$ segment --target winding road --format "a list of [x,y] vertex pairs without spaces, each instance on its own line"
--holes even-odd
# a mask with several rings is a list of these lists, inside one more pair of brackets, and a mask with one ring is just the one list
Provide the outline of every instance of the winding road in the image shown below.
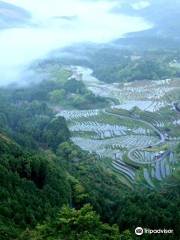
[[[79,79],[79,75],[81,76],[80,79],[84,82],[87,87],[88,88],[96,94],[100,96],[106,97],[112,94],[112,91],[113,89],[115,94],[116,87],[113,85],[106,84],[102,82],[93,76],[93,70],[82,67],[74,67],[76,68],[71,68],[74,70],[73,72],[75,79],[76,77],[78,81]],[[126,116],[110,112],[105,109],[102,109],[102,113],[103,112],[112,116],[114,116],[125,119],[132,120],[140,122],[144,124],[153,130],[159,138],[159,139],[160,140],[153,144],[151,144],[151,147],[154,147],[159,145],[164,142],[165,142],[165,138],[163,134],[153,125],[151,123],[144,120]],[[132,161],[135,162],[137,161],[133,158],[133,154],[132,153],[137,150],[141,150],[150,146],[148,144],[147,146],[143,146],[135,147],[129,150],[128,154],[128,158]],[[102,89],[100,90],[102,91],[97,91],[98,88]],[[103,91],[106,89],[108,91]]]
[[[155,127],[150,123],[144,120],[140,119],[138,119],[122,115],[121,115],[114,113],[108,112],[107,110],[103,110],[105,113],[109,115],[118,117],[122,119],[122,118],[125,119],[138,121],[147,125],[148,126],[159,136],[160,140],[157,142],[151,145],[153,147],[157,146],[164,142],[165,140],[165,138],[163,134]],[[147,146],[139,147],[132,148],[128,153],[128,157],[131,161],[135,162],[137,161],[133,158],[132,153],[136,150],[141,150],[150,146],[148,144]],[[147,162],[146,163],[147,165]]]

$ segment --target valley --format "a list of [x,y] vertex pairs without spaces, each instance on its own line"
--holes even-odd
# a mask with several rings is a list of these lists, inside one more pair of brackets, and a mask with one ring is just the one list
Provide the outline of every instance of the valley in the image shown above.
[[[82,81],[90,91],[92,91],[95,95],[111,99],[113,103],[111,107],[101,109],[87,110],[61,110],[58,115],[65,117],[72,135],[71,140],[77,145],[83,149],[96,154],[101,158],[106,158],[104,165],[119,174],[122,182],[132,187],[137,184],[144,184],[150,188],[155,188],[157,184],[172,175],[178,164],[174,151],[175,147],[179,140],[178,134],[168,133],[165,128],[177,127],[180,119],[179,113],[175,112],[173,97],[173,92],[178,92],[180,89],[180,85],[179,81],[170,79],[154,81],[138,81],[130,83],[115,84],[107,84],[100,81],[93,76],[93,71],[87,68],[71,66],[69,70],[73,72],[70,78]],[[172,117],[167,119],[164,112],[166,108],[167,114]]]
[[[179,21],[180,1],[158,0],[90,0],[86,1],[78,0],[0,0],[0,49],[1,53],[0,66],[0,240],[139,240],[137,229],[141,227],[144,232],[141,240],[180,240],[180,85],[180,40]],[[145,230],[159,229],[161,234],[148,234]]]

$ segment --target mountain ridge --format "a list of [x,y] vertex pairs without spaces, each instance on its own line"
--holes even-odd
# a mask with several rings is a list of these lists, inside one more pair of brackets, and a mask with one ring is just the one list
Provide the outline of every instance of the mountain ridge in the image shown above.
[[25,25],[23,24],[27,24],[31,17],[31,14],[26,10],[13,4],[7,3],[3,1],[0,1],[0,29],[15,27]]

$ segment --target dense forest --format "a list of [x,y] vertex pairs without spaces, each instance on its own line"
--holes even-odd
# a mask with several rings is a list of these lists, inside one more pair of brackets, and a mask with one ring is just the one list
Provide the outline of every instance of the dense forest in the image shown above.
[[[115,173],[106,168],[99,159],[97,155],[88,153],[73,144],[70,139],[70,133],[63,117],[56,117],[53,112],[54,106],[47,101],[49,82],[43,82],[44,87],[35,84],[32,88],[10,89],[1,89],[0,96],[0,169],[0,179],[1,183],[0,196],[1,201],[0,210],[0,236],[1,240],[20,239],[114,239],[136,239],[134,235],[134,229],[138,226],[166,228],[174,229],[176,235],[156,239],[178,239],[179,233],[179,174],[172,176],[168,181],[174,182],[174,187],[163,186],[151,191],[137,186],[132,191],[121,183]],[[177,153],[180,158],[180,146],[177,146]],[[147,234],[143,239],[151,239]]]
[[[127,37],[127,38],[118,40],[109,46],[98,46],[90,44],[84,47],[78,45],[72,49],[71,48],[67,48],[62,51],[56,54],[57,58],[60,62],[65,64],[82,65],[92,68],[96,77],[102,81],[109,83],[117,82],[117,83],[137,81],[138,80],[157,80],[171,78],[178,78],[180,75],[179,61],[180,63],[179,54],[180,50],[177,44],[167,38],[148,37],[144,37],[142,32],[140,36],[136,35]],[[64,54],[64,57],[60,59],[58,55]],[[81,58],[81,55],[86,55],[85,59]],[[71,50],[71,54],[67,55],[68,54]]]
[[[99,0],[79,1],[72,0],[66,1],[16,1],[12,4],[0,0],[0,43],[1,48],[0,77],[0,240],[139,240],[180,240],[180,234],[180,122],[179,116],[180,112],[180,60],[179,1],[160,0],[142,1],[131,0],[113,1],[108,2]],[[138,227],[154,230],[159,229],[173,230],[173,234],[144,234],[138,237],[134,230]],[[135,26],[124,35],[122,29],[128,27],[128,21]],[[134,23],[145,25],[138,31]],[[122,105],[133,105],[129,108],[122,106]],[[79,71],[78,67],[82,67],[83,71]],[[89,78],[93,81],[88,85]],[[62,112],[66,112],[67,119]]]

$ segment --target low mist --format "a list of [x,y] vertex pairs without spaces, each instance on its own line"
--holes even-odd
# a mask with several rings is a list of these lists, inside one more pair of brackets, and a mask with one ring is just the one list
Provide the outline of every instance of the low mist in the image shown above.
[[126,16],[115,13],[111,10],[119,6],[119,1],[98,1],[62,0],[9,0],[4,2],[10,3],[22,7],[31,13],[32,18],[28,25],[24,27],[4,29],[0,31],[0,50],[1,54],[0,63],[0,85],[6,85],[15,81],[20,81],[21,77],[21,72],[32,62],[37,59],[44,58],[50,51],[68,46],[77,43],[83,42],[106,43],[121,37],[128,32],[133,32],[143,30],[152,27],[149,23],[145,22],[142,18]]

